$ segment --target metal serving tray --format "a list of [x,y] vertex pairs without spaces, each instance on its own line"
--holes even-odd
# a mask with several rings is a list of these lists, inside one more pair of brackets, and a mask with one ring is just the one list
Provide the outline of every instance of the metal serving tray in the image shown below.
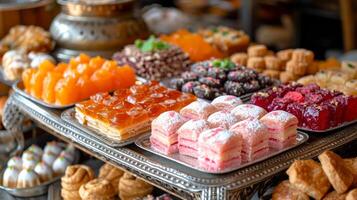
[[[22,81],[16,81],[12,86],[14,91],[15,91],[21,95],[39,104],[48,108],[59,109],[65,109],[71,107],[72,107],[76,104],[74,103],[66,105],[63,105],[49,104],[37,98],[32,96],[23,90],[23,85]],[[147,82],[147,80],[140,77],[137,77],[137,82],[142,83],[143,83]]]
[[87,134],[92,136],[96,138],[102,142],[112,147],[122,147],[129,144],[134,143],[136,139],[137,140],[140,135],[123,141],[117,140],[106,136],[106,135],[99,133],[99,131],[86,125],[84,125],[78,122],[78,121],[75,117],[75,110],[73,107],[62,112],[61,117],[63,120],[81,130]]
[[161,153],[152,148],[151,147],[150,138],[149,140],[150,134],[146,134],[142,136],[136,141],[135,142],[136,145],[145,150],[155,154],[176,162],[183,165],[195,170],[202,172],[213,174],[222,174],[234,171],[254,164],[267,159],[274,156],[300,145],[305,142],[309,139],[309,136],[305,133],[301,132],[297,132],[297,141],[295,145],[279,150],[270,149],[270,151],[268,155],[250,162],[244,163],[238,166],[227,168],[223,170],[217,171],[209,171],[198,167],[198,163],[197,159],[189,156],[181,155],[178,153],[167,155]]
[[323,130],[315,130],[307,128],[302,127],[298,127],[298,131],[299,130],[311,133],[326,133],[341,129],[353,124],[355,124],[357,121],[357,119],[349,122],[347,122],[343,123],[337,126],[333,127]]

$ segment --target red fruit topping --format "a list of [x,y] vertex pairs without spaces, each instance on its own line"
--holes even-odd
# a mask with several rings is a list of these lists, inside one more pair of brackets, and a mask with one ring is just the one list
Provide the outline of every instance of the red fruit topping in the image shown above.
[[329,128],[330,115],[330,111],[328,107],[325,105],[321,105],[319,106],[315,104],[313,105],[311,105],[306,108],[304,114],[305,122],[304,122],[306,126],[307,127],[313,130],[324,130]]
[[299,122],[298,126],[304,126],[304,113],[306,106],[306,104],[302,103],[295,102],[290,104],[289,104],[286,109],[286,111],[294,115],[298,118]]
[[287,99],[289,99],[293,101],[294,102],[302,102],[304,101],[304,97],[301,93],[297,92],[290,91],[292,92],[287,92],[289,93],[285,94],[284,98]]
[[267,110],[267,109],[269,105],[272,101],[274,98],[273,96],[268,94],[269,93],[263,92],[259,92],[254,94],[253,94],[251,98],[251,103],[255,105],[259,106]]

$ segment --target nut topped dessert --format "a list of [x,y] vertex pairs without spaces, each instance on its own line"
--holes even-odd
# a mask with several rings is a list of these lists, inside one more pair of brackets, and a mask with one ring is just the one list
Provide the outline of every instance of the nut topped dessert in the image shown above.
[[120,64],[128,64],[132,66],[136,71],[137,75],[150,80],[160,80],[167,77],[171,77],[176,76],[180,74],[187,69],[190,64],[191,63],[187,54],[182,51],[179,47],[172,45],[158,39],[152,36],[150,38],[144,41],[142,40],[136,40],[134,45],[129,45],[124,48],[123,51],[117,53],[113,55],[113,59],[117,61]]
[[266,76],[260,74],[255,71],[235,64],[227,59],[217,59],[197,63],[191,66],[190,71],[182,73],[180,77],[171,80],[170,87],[177,89],[183,92],[192,93],[201,98],[211,100],[219,96],[228,94],[229,95],[240,96],[249,93],[254,92],[267,87],[272,86],[275,82],[274,80]]

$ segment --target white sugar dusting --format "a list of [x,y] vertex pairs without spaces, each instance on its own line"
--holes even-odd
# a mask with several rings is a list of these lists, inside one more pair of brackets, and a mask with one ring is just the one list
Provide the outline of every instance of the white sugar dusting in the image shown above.
[[182,125],[178,131],[180,132],[185,130],[189,130],[193,132],[194,133],[198,133],[203,131],[207,129],[208,127],[208,125],[206,121],[202,119],[198,119],[200,120],[190,120]]
[[238,106],[238,105],[242,104],[241,98],[230,95],[223,95],[225,96],[220,96],[216,98],[212,101],[212,105],[216,106],[220,104],[225,104],[230,105],[234,107]]
[[161,115],[154,120],[153,125],[157,126],[161,126],[163,130],[167,130],[172,126],[174,126],[178,124],[182,124],[185,121],[183,117],[178,113],[174,111],[169,111],[162,113]]
[[227,112],[221,111],[214,113],[209,116],[207,120],[209,123],[216,124],[221,123],[225,123],[229,126],[230,126],[237,122],[237,120],[234,115],[231,114]]
[[240,116],[246,118],[259,118],[265,114],[266,114],[266,110],[258,106],[250,104],[242,104],[244,105],[240,105],[233,109],[231,113],[237,116]]
[[296,117],[293,115],[285,111],[279,110],[275,111],[273,111],[265,115],[263,118],[269,120],[281,122],[285,123],[291,121],[289,120],[293,120],[297,121]]

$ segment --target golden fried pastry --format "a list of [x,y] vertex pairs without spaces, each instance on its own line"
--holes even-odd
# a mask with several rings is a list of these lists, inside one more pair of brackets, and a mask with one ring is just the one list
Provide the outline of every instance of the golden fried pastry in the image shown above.
[[114,188],[116,193],[118,193],[118,186],[120,178],[123,176],[124,172],[118,168],[108,163],[105,163],[100,169],[98,178],[103,178],[107,180],[112,184]]
[[357,94],[357,79],[354,79],[347,81],[344,86],[345,86],[343,90],[343,92],[347,95],[356,96]]
[[345,200],[346,196],[346,194],[340,194],[335,191],[333,191],[329,193],[322,199],[325,200]]
[[114,199],[116,194],[115,190],[113,186],[108,180],[100,178],[96,179],[94,179],[84,184],[80,187],[79,192],[81,199],[90,200],[112,200]]
[[301,84],[306,85],[313,83],[315,83],[315,77],[312,75],[307,75],[309,76],[305,76],[299,79],[298,80],[297,82]]
[[330,187],[330,184],[328,179],[324,173],[320,164],[312,160],[296,160],[289,168],[287,171],[289,178],[290,183],[295,187],[303,192],[316,199],[320,200],[328,191]]
[[85,165],[70,165],[72,166],[68,166],[65,172],[65,174],[61,179],[61,184],[62,188],[61,193],[62,197],[66,200],[66,199],[70,200],[75,199],[79,199],[77,198],[71,198],[74,197],[79,197],[79,188],[84,184],[88,182],[93,179],[94,179],[94,174],[93,170],[89,167]]
[[334,84],[341,85],[345,85],[345,84],[349,79],[350,81],[350,75],[346,73],[342,72],[336,72],[330,76],[330,80],[329,81]]
[[231,56],[231,61],[239,65],[246,66],[247,64],[248,59],[248,55],[245,53],[236,53]]
[[265,56],[274,56],[275,58],[275,54],[274,51],[270,50],[268,50]]
[[265,65],[267,69],[275,70],[279,70],[281,69],[281,65],[282,63],[280,59],[274,56],[266,56],[264,57],[265,63]]
[[288,61],[292,58],[292,54],[294,50],[292,49],[285,49],[287,50],[282,50],[277,52],[277,57],[283,61],[283,62],[287,62]]
[[152,192],[153,188],[153,186],[140,179],[139,179],[132,175],[128,173],[124,173],[123,177],[120,179],[119,186],[119,196],[121,200],[131,200],[136,198],[140,198],[144,197]]
[[284,71],[285,72],[281,72],[280,75],[280,81],[284,83],[285,83],[297,80],[298,78],[298,76],[290,72]]
[[354,189],[348,192],[347,197],[346,195],[346,200],[357,200],[357,188],[355,189]]
[[353,186],[356,187],[357,187],[357,158],[353,158],[349,159],[344,159],[345,166],[349,169],[352,174],[354,178]]
[[303,62],[297,62],[293,60],[291,60],[287,62],[286,67],[286,71],[292,73],[296,75],[301,75],[299,76],[305,75],[305,74],[307,70],[308,64]]
[[341,70],[350,74],[354,77],[352,78],[357,78],[357,63],[355,62],[351,62],[345,61],[347,62],[342,62],[341,69]]
[[319,68],[319,66],[317,62],[312,62],[312,63],[308,65],[307,70],[307,74],[314,74],[318,72]]
[[314,58],[314,53],[312,51],[304,49],[296,49],[292,52],[292,56],[291,60],[295,61],[296,62],[300,62],[309,64],[313,62]]
[[275,79],[279,79],[280,75],[280,71],[276,70],[272,70],[268,69],[269,70],[264,70],[262,73],[265,75]]
[[333,187],[337,192],[337,193],[341,194],[347,191],[352,184],[353,180],[353,176],[351,176],[351,174],[350,170],[346,167],[342,158],[336,154],[331,151],[326,151],[319,155],[318,157],[321,163],[323,171],[324,171],[329,180]]
[[248,56],[251,57],[262,57],[266,55],[268,51],[267,47],[264,45],[254,45],[249,47],[248,48]]
[[250,57],[249,59],[248,57],[247,67],[253,69],[261,69],[259,70],[265,69],[265,63],[264,58],[258,57]]
[[272,196],[272,200],[309,200],[309,196],[295,188],[288,180],[281,182],[274,190]]

